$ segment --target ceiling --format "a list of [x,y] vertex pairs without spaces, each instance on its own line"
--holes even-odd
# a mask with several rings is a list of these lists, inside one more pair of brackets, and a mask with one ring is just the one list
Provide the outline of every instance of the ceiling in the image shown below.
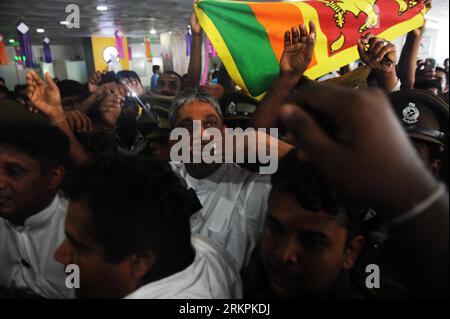
[[[128,38],[136,38],[136,41],[141,41],[144,36],[149,35],[149,31],[154,28],[158,33],[152,36],[152,41],[159,42],[159,33],[177,30],[183,30],[188,25],[190,15],[192,11],[192,0],[81,0],[45,0],[41,1],[31,0],[0,0],[0,32],[6,39],[15,38],[17,33],[15,29],[16,21],[21,17],[32,30],[31,34],[32,42],[39,43],[43,35],[49,36],[54,44],[61,43],[69,43],[81,38],[90,36],[93,34],[107,36],[112,36],[116,30],[121,29]],[[65,13],[66,6],[72,3],[77,4],[80,9],[80,29],[70,29],[59,23],[65,19],[69,13]],[[433,8],[430,14],[437,20],[448,19],[449,0],[433,0]],[[97,5],[108,5],[108,11],[101,12],[96,10]],[[41,34],[36,32],[37,27],[45,29],[45,33]],[[253,0],[257,1],[270,1],[268,0]]]

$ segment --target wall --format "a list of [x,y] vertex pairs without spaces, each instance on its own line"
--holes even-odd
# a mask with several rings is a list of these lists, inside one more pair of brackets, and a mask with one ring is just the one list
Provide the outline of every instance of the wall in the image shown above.
[[161,44],[151,44],[151,50],[153,53],[153,61],[149,63],[145,54],[145,44],[143,40],[142,43],[131,43],[132,55],[132,59],[130,62],[130,69],[135,71],[139,76],[144,87],[149,87],[152,75],[152,68],[154,64],[159,65],[164,72],[162,57],[161,56]]
[[[109,69],[114,63],[107,65],[105,60],[103,56],[104,49],[108,47],[115,47],[116,42],[114,37],[91,37],[92,45],[93,57],[96,71],[108,71]],[[125,58],[120,59],[120,64],[118,63],[118,69],[125,69],[123,70],[129,69],[128,50],[127,51],[128,43],[126,37],[123,37],[123,42]]]
[[[70,78],[70,76],[74,76],[72,79],[82,82],[85,82],[87,78],[86,69],[84,62],[85,56],[81,40],[74,40],[72,45],[51,45],[51,52],[53,61],[52,64],[45,64],[43,61],[43,50],[41,45],[32,45],[33,59],[40,67],[35,70],[41,74],[48,71],[53,76],[55,76],[62,80]],[[26,74],[27,70],[19,70],[14,63],[15,51],[13,47],[7,46],[7,53],[10,64],[0,66],[0,76],[5,78],[8,87],[11,91],[16,84],[24,84],[26,81]],[[78,61],[74,64],[71,64],[70,61]],[[69,73],[67,63],[69,60]]]

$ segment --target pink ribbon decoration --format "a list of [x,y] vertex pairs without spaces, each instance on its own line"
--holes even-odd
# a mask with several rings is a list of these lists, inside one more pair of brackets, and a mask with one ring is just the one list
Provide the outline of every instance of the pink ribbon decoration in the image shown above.
[[217,52],[211,42],[209,40],[210,52],[212,58],[216,58],[217,56]]
[[125,54],[123,40],[123,33],[120,31],[116,31],[115,33],[116,49],[117,49],[119,54],[119,58],[123,59],[125,58]]
[[204,43],[204,53],[203,70],[202,77],[200,82],[200,86],[204,86],[207,84],[209,71],[209,63],[210,45],[210,41],[207,36]]

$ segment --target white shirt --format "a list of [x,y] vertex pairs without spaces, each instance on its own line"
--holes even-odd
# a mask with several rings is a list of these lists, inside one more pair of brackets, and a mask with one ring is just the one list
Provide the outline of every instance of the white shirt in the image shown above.
[[125,297],[125,299],[219,299],[242,298],[242,285],[239,273],[233,260],[224,249],[213,241],[200,235],[192,234],[192,245],[195,250],[195,258],[192,264],[182,271],[157,281],[143,286]]
[[64,224],[68,206],[67,200],[57,194],[51,204],[40,212],[28,218],[22,226],[14,225],[0,217],[0,285],[9,288],[21,290],[48,298],[74,298],[74,290],[66,288],[65,282],[66,276],[63,265],[57,262],[54,258],[55,251],[65,238],[64,229]]
[[185,180],[188,188],[193,188],[203,207],[202,209],[191,217],[191,229],[193,233],[199,233],[218,242],[232,255],[240,269],[247,265],[250,259],[252,251],[259,241],[260,236],[267,211],[268,196],[271,188],[270,183],[270,176],[253,173],[241,168],[237,164],[231,163],[222,164],[215,172],[206,178],[199,180],[194,178],[187,173],[184,164],[172,162],[171,165],[174,171]]

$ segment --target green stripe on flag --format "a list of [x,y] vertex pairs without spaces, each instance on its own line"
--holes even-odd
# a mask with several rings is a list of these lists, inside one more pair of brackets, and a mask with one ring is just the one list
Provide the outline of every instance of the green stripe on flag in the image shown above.
[[209,2],[199,2],[199,8],[203,10],[216,26],[229,50],[240,73],[251,95],[258,96],[267,91],[276,76],[279,72],[279,63],[272,48],[264,27],[259,23],[252,10],[248,5],[238,2],[234,3],[217,1],[213,3]]

